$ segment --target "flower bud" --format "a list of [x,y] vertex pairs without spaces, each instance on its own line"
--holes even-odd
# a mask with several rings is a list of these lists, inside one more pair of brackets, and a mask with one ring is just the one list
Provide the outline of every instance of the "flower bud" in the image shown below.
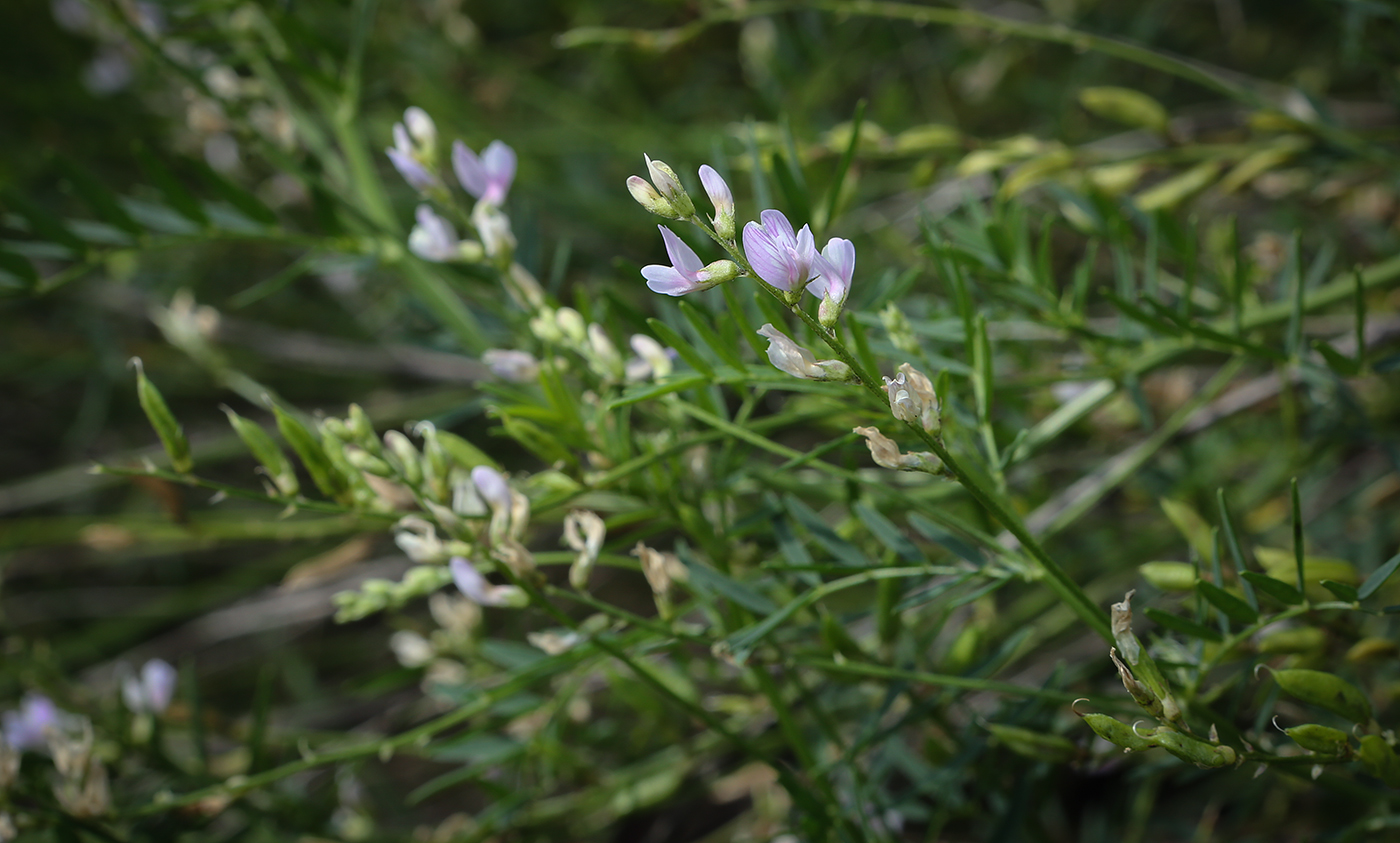
[[644,159],[653,184],[658,192],[669,202],[680,219],[688,219],[696,213],[693,203],[673,170],[664,162],[652,159],[644,155]]
[[385,461],[356,446],[347,446],[344,451],[347,462],[356,469],[378,477],[390,478],[395,476],[395,473],[390,465]]
[[624,377],[624,361],[617,349],[600,325],[594,323],[588,325],[587,334],[591,360],[598,375],[604,379],[619,380]]
[[708,165],[702,165],[699,170],[701,182],[715,210],[712,221],[716,235],[722,240],[733,241],[735,234],[735,208],[732,194],[727,184],[717,171]]
[[482,353],[482,361],[496,377],[515,383],[524,383],[534,381],[539,375],[539,362],[528,352],[517,350],[489,349]]
[[404,112],[404,123],[411,138],[420,154],[426,154],[436,150],[437,142],[437,134],[434,122],[424,110],[416,106],[411,106]]
[[630,194],[643,208],[649,212],[667,219],[681,219],[670,202],[663,198],[649,182],[639,176],[634,175],[627,178],[627,187]]
[[641,334],[635,334],[630,339],[630,345],[646,368],[646,373],[637,378],[639,380],[648,376],[657,380],[662,380],[669,376],[673,370],[672,353],[651,337]]
[[389,430],[384,435],[385,457],[391,464],[397,474],[412,486],[421,483],[423,476],[421,464],[421,455],[406,435],[397,430]]
[[1163,591],[1191,591],[1195,590],[1196,572],[1194,566],[1188,563],[1168,561],[1151,561],[1138,566],[1141,576],[1150,584]]
[[919,343],[906,314],[892,301],[879,314],[882,324],[892,343],[896,348],[909,354],[916,354],[919,350]]
[[1141,650],[1139,643],[1131,628],[1132,614],[1130,601],[1136,590],[1130,590],[1125,596],[1122,602],[1111,605],[1111,628],[1117,647],[1130,664],[1134,664],[1138,661]]
[[561,334],[575,345],[582,347],[587,340],[588,329],[587,324],[581,315],[575,309],[568,307],[560,307],[555,314],[555,321]]
[[188,441],[182,429],[169,409],[159,390],[146,378],[140,358],[132,358],[131,364],[136,368],[138,400],[148,420],[160,439],[175,472],[183,474],[188,472],[194,467]]

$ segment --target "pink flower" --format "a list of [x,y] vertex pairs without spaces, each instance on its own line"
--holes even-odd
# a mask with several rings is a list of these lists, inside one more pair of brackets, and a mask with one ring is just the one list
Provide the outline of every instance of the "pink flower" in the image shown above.
[[815,249],[814,239],[809,227],[805,225],[795,235],[791,224],[781,212],[770,209],[760,212],[761,224],[750,221],[743,229],[743,242],[745,253],[754,271],[761,279],[779,290],[788,291],[804,288],[818,271],[817,261],[821,260]]
[[452,151],[452,163],[459,182],[473,196],[489,204],[498,206],[502,204],[512,184],[517,164],[516,154],[509,146],[498,140],[492,141],[483,151],[480,157],[459,140],[454,143]]
[[642,268],[642,274],[647,280],[647,285],[652,291],[673,296],[678,296],[707,288],[736,277],[738,272],[736,264],[727,260],[718,261],[706,266],[695,252],[667,227],[658,225],[671,262],[671,266],[649,265]]

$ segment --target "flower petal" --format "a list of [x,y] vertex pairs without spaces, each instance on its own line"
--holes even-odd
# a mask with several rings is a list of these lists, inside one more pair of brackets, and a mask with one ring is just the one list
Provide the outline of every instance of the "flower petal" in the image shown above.
[[461,141],[457,140],[453,143],[452,154],[452,165],[459,182],[466,191],[478,199],[483,197],[488,187],[488,177],[481,159]]
[[499,204],[503,201],[511,186],[517,167],[517,157],[512,148],[499,140],[493,140],[482,153],[481,159],[487,181],[486,198],[494,204]]
[[654,265],[649,265],[642,268],[641,273],[646,280],[648,288],[657,293],[673,296],[680,296],[703,288],[697,282],[684,276],[672,266]]
[[783,213],[773,208],[760,212],[760,219],[764,229],[771,233],[775,239],[782,238],[789,242],[795,241],[795,234],[791,224]]
[[705,265],[694,251],[673,232],[664,225],[658,225],[669,257],[673,266],[683,275],[693,278]]
[[163,713],[168,707],[173,697],[177,676],[177,670],[166,661],[159,659],[151,659],[144,664],[141,673],[141,683],[146,701],[149,705],[152,713]]
[[491,585],[485,578],[466,558],[458,556],[450,559],[449,566],[454,582],[463,595],[479,605],[492,605],[494,601],[491,592]]
[[782,290],[791,290],[793,268],[789,250],[783,246],[771,232],[757,223],[750,221],[745,225],[742,236],[745,255],[756,274],[764,281],[772,286]]

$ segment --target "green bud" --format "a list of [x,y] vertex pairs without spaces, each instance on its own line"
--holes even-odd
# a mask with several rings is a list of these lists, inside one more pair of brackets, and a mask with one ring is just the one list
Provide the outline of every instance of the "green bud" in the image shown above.
[[1337,729],[1317,724],[1306,724],[1283,730],[1293,741],[1303,748],[1320,754],[1338,756],[1349,754],[1350,748],[1347,733]]
[[661,161],[644,156],[651,180],[656,189],[670,204],[677,215],[676,219],[688,219],[695,214],[694,204],[675,173],[668,165]]
[[354,435],[345,421],[334,417],[329,417],[321,420],[319,427],[323,435],[329,435],[334,437],[342,442],[350,442],[354,441]]
[[879,314],[884,329],[893,345],[898,349],[908,354],[914,354],[920,352],[920,346],[907,315],[892,301]]
[[722,259],[708,264],[702,271],[702,278],[712,284],[718,284],[732,280],[740,275],[740,269],[732,260]]
[[1360,747],[1357,754],[1364,768],[1373,776],[1379,779],[1389,787],[1400,788],[1400,760],[1393,749],[1385,739],[1378,735],[1367,735],[1359,739]]
[[1127,751],[1141,751],[1153,748],[1155,745],[1148,740],[1137,735],[1130,726],[1109,715],[1100,713],[1081,715],[1086,724],[1100,737],[1107,741],[1123,748]]
[[1238,758],[1236,752],[1229,746],[1211,744],[1186,735],[1171,728],[1163,726],[1151,733],[1148,739],[1154,745],[1163,748],[1180,759],[1204,768],[1219,768],[1234,764]]
[[1139,572],[1146,581],[1160,590],[1182,592],[1191,591],[1195,588],[1196,572],[1194,567],[1188,563],[1165,561],[1155,561],[1145,563],[1139,566]]
[[1076,746],[1069,740],[1061,736],[1037,732],[1029,729],[1005,724],[989,723],[984,726],[991,733],[998,743],[1013,752],[1029,759],[1054,763],[1064,763],[1074,759],[1078,753]]
[[423,466],[425,490],[434,501],[441,503],[451,502],[452,497],[450,474],[452,462],[442,443],[443,433],[439,432],[431,423],[423,422],[418,427],[417,432],[423,437]]
[[274,403],[271,405],[279,431],[284,439],[301,460],[318,489],[326,496],[338,500],[344,498],[349,489],[346,479],[334,466],[322,445],[305,425]]
[[140,358],[132,358],[132,364],[136,367],[138,400],[146,416],[160,439],[175,472],[183,474],[188,472],[194,467],[188,442],[158,389],[146,378]]
[[682,219],[669,201],[662,197],[652,185],[643,178],[634,175],[627,178],[627,188],[632,196],[646,211],[668,219]]
[[1273,678],[1283,690],[1301,701],[1326,709],[1357,723],[1367,723],[1371,718],[1371,705],[1362,691],[1354,685],[1332,674],[1320,671],[1304,669],[1273,670]]
[[223,410],[226,414],[232,427],[248,449],[259,462],[281,494],[287,497],[294,497],[299,491],[299,481],[290,462],[270,434],[258,424],[239,415],[226,405]]
[[372,454],[378,454],[380,450],[380,443],[374,429],[373,424],[364,411],[358,404],[351,404],[346,422],[353,437],[352,442]]
[[401,478],[411,486],[416,486],[422,482],[422,468],[420,464],[420,454],[408,438],[401,431],[391,430],[384,434],[383,441],[385,446],[384,455]]
[[379,477],[390,478],[396,476],[393,468],[385,461],[361,449],[357,446],[349,446],[344,449],[344,455],[348,464],[356,469]]

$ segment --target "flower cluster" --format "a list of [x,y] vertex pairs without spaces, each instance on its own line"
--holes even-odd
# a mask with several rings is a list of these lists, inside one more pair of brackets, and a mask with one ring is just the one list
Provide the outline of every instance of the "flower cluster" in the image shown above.
[[[499,140],[492,141],[479,155],[458,139],[452,144],[451,167],[459,186],[477,200],[469,218],[477,240],[459,239],[455,226],[426,203],[416,209],[416,223],[407,242],[411,252],[426,260],[434,262],[479,262],[488,257],[504,268],[510,265],[516,243],[508,218],[501,209],[514,179],[517,163],[516,152]],[[389,160],[408,184],[426,198],[450,206],[452,196],[438,170],[438,138],[435,125],[430,116],[419,107],[411,107],[405,111],[404,121],[393,126],[394,145],[385,150]]]
[[[693,202],[674,171],[663,162],[644,157],[650,181],[634,174],[626,181],[629,192],[647,211],[670,220],[692,222],[719,243],[731,257],[706,264],[689,245],[663,224],[659,227],[670,263],[649,265],[641,269],[649,290],[674,297],[705,290],[743,275],[754,277],[791,307],[797,305],[806,291],[819,298],[818,322],[825,330],[833,332],[850,291],[855,268],[855,247],[848,239],[831,238],[819,252],[809,225],[797,230],[780,210],[762,210],[759,221],[747,221],[742,230],[742,251],[736,241],[735,205],[731,190],[720,174],[709,164],[699,168],[699,178],[714,209],[708,227],[698,215]],[[769,325],[764,328],[787,341],[780,346],[777,339],[762,331],[774,344],[769,353],[775,365],[794,376],[819,379],[844,379],[850,375],[833,367],[816,367],[816,360],[804,358],[796,346]]]

